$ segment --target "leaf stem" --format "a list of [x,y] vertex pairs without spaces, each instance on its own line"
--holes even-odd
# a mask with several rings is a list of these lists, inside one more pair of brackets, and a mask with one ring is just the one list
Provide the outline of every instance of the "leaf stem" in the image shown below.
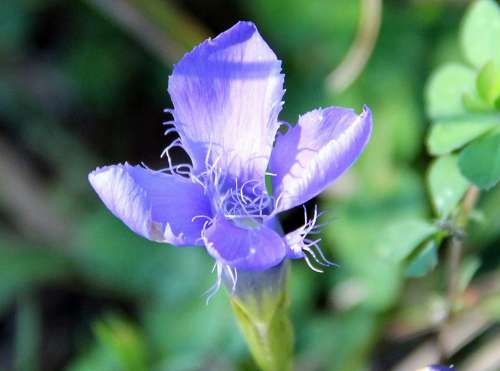
[[460,298],[461,293],[459,287],[460,264],[463,251],[464,230],[468,222],[470,213],[473,209],[479,197],[480,193],[479,189],[475,186],[471,186],[466,193],[461,204],[461,211],[455,219],[454,225],[454,229],[449,243],[449,247],[447,257],[447,301],[446,316],[440,328],[437,338],[441,361],[445,362],[449,356],[449,352],[443,341],[443,332],[453,318],[455,311],[456,305]]

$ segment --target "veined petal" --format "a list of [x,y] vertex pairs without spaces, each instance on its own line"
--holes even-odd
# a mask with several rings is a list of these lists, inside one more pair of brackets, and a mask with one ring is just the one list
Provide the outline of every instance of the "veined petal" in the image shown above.
[[263,179],[278,126],[277,116],[281,108],[281,101],[283,94],[283,77],[281,73],[281,62],[259,34],[254,24],[250,22],[240,22],[214,39],[207,40],[185,55],[175,67],[169,81],[168,90],[174,105],[174,121],[182,141],[193,162],[195,173],[203,172],[209,164],[215,163],[231,177],[244,181],[254,179]]
[[96,170],[89,174],[89,181],[101,199],[111,212],[125,223],[134,232],[146,238],[154,241],[171,243],[175,245],[202,245],[201,232],[204,222],[203,218],[192,219],[196,216],[211,216],[210,204],[205,196],[203,188],[199,185],[179,176],[170,175],[146,169],[140,166],[123,165],[119,164],[96,169]]
[[359,116],[353,110],[339,107],[314,110],[300,117],[297,125],[289,129],[286,134],[278,136],[270,161],[270,171],[277,175],[272,178],[273,192],[278,201],[275,212],[283,211],[303,203],[314,197],[321,192],[333,181],[351,166],[362,152],[369,139],[372,127],[372,120],[371,113],[367,106]]
[[207,251],[218,261],[237,269],[256,271],[264,270],[279,264],[284,258],[286,254],[286,250],[283,238],[271,229],[263,225],[259,225],[254,228],[247,228],[238,226],[231,221],[222,217],[217,217],[212,226],[206,229],[204,236]]

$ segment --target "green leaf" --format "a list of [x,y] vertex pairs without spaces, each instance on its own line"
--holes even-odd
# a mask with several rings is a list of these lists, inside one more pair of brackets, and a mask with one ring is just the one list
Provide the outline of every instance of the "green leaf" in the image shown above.
[[[170,290],[166,290],[157,295],[157,299],[147,303],[141,312],[141,317],[150,352],[154,354],[168,355],[168,359],[164,361],[166,370],[188,370],[203,369],[202,365],[221,349],[225,349],[223,357],[227,357],[236,354],[240,355],[245,350],[245,344],[239,332],[226,296],[222,291],[213,297],[208,305],[204,305],[206,298],[201,294],[214,283],[206,280],[197,292],[191,294],[191,302],[178,304],[165,302],[161,296],[170,296]],[[176,286],[184,287],[177,279]],[[187,364],[194,364],[188,368]],[[205,269],[203,273],[208,276]],[[213,276],[208,278],[213,280]]]
[[88,350],[80,355],[67,369],[69,371],[104,371],[110,370],[131,371],[143,371],[150,370],[148,348],[144,336],[138,327],[124,319],[116,315],[110,315],[105,320],[97,322],[94,326],[94,332],[97,339]]
[[443,156],[434,161],[431,165],[427,179],[433,205],[437,215],[441,218],[445,218],[453,211],[466,191],[469,183],[461,174],[458,167],[458,161],[456,156]]
[[324,229],[324,234],[327,242],[323,243],[324,248],[333,248],[330,253],[341,266],[341,270],[331,272],[334,277],[342,273],[356,281],[364,294],[359,301],[361,305],[380,312],[391,306],[398,297],[402,282],[401,277],[401,267],[382,257],[376,249],[378,242],[383,242],[386,229],[396,221],[423,218],[426,213],[425,205],[427,197],[425,193],[419,176],[412,171],[400,170],[393,173],[388,173],[377,189],[370,190],[366,187],[361,187],[352,199],[325,204],[325,208],[335,207],[342,220],[337,223],[333,223]]
[[496,100],[500,97],[500,62],[494,61],[489,61],[480,71],[477,78],[477,89],[480,96],[487,102],[492,105],[494,105]]
[[427,146],[430,153],[434,155],[441,155],[449,153],[463,146],[474,139],[482,135],[496,126],[500,125],[500,116],[497,114],[469,114],[454,118],[439,120],[431,127],[427,140]]
[[480,0],[473,3],[465,16],[461,29],[461,44],[465,57],[470,63],[479,68],[492,59],[500,60],[500,49],[499,45],[500,35],[500,9],[494,0]]
[[116,316],[111,316],[105,320],[95,324],[95,332],[99,341],[120,361],[123,370],[139,371],[148,369],[147,356],[147,348],[143,337],[139,328],[123,319]]
[[491,105],[489,104],[478,95],[477,92],[473,92],[475,93],[468,93],[464,94],[463,98],[463,102],[464,106],[467,110],[467,111],[475,113],[478,112],[490,112],[491,110]]
[[411,277],[415,278],[424,276],[435,268],[438,262],[437,249],[436,243],[433,239],[425,244],[408,266],[405,273],[407,277]]
[[[123,225],[118,219],[113,217],[106,209],[101,207],[99,211],[80,221],[80,236],[74,253],[76,257],[75,262],[76,269],[87,281],[125,295],[145,297],[154,295],[158,292],[168,292],[170,295],[161,295],[162,299],[180,305],[191,301],[193,296],[203,292],[210,283],[210,278],[204,271],[211,261],[204,254],[200,254],[196,249],[185,249],[180,255],[178,250],[168,248],[164,245],[152,243],[136,235]],[[176,279],[180,274],[185,281],[181,287],[176,283]],[[120,274],[126,270],[126,275]]]
[[414,249],[428,238],[437,232],[438,230],[435,226],[422,219],[408,219],[393,223],[392,225],[387,228],[378,242],[376,248],[380,256],[393,262],[398,263],[404,260],[412,253]]
[[463,96],[467,93],[473,93],[475,90],[475,71],[461,64],[447,64],[437,69],[432,75],[426,87],[425,96],[427,113],[432,119],[445,118],[465,114],[466,111],[463,105]]
[[373,346],[376,341],[379,324],[378,320],[379,312],[359,306],[346,311],[340,310],[333,316],[329,314],[321,315],[316,314],[302,324],[301,345],[301,358],[314,360],[317,370],[344,370],[355,371],[368,370]]
[[468,239],[475,248],[481,249],[493,243],[500,238],[500,206],[500,187],[496,187],[491,190],[483,194],[477,209],[481,216],[481,220],[476,223],[471,223],[470,226]]
[[459,157],[459,166],[462,173],[473,183],[482,189],[488,189],[494,186],[500,179],[500,132],[496,132],[472,143],[463,150]]

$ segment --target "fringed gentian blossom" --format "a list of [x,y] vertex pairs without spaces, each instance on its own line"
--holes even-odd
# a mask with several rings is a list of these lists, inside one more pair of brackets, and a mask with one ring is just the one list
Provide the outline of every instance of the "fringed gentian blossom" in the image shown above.
[[[294,127],[277,120],[282,106],[284,76],[281,72],[281,62],[262,38],[252,22],[239,22],[227,31],[202,43],[184,56],[175,67],[169,79],[168,90],[175,108],[167,111],[174,116],[166,133],[176,131],[180,137],[164,151],[169,167],[158,171],[125,163],[96,169],[89,176],[89,181],[106,206],[133,231],[150,240],[180,246],[203,246],[215,260],[219,276],[225,273],[236,280],[237,271],[262,271],[278,265],[285,259],[305,259],[310,266],[316,269],[311,263],[329,266],[318,245],[319,240],[309,239],[308,235],[317,232],[317,213],[299,229],[286,235],[282,235],[276,216],[282,212],[302,204],[319,194],[352,165],[363,150],[370,136],[373,121],[368,107],[359,115],[349,108],[332,107],[314,110],[301,116]],[[182,147],[190,157],[192,164],[173,165],[168,151],[175,146]],[[271,178],[272,193],[266,189],[266,176]],[[288,126],[285,134],[277,132],[281,125]]]

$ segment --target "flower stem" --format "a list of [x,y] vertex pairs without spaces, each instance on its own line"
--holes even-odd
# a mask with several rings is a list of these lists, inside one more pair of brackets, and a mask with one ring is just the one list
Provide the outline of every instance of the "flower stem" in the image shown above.
[[287,279],[289,268],[288,262],[284,262],[278,266],[262,272],[239,271],[236,285],[233,290],[232,284],[225,279],[225,284],[231,294],[231,305],[252,354],[259,367],[264,371],[288,371],[292,369],[293,340],[293,330],[287,312],[289,302],[287,290]]

